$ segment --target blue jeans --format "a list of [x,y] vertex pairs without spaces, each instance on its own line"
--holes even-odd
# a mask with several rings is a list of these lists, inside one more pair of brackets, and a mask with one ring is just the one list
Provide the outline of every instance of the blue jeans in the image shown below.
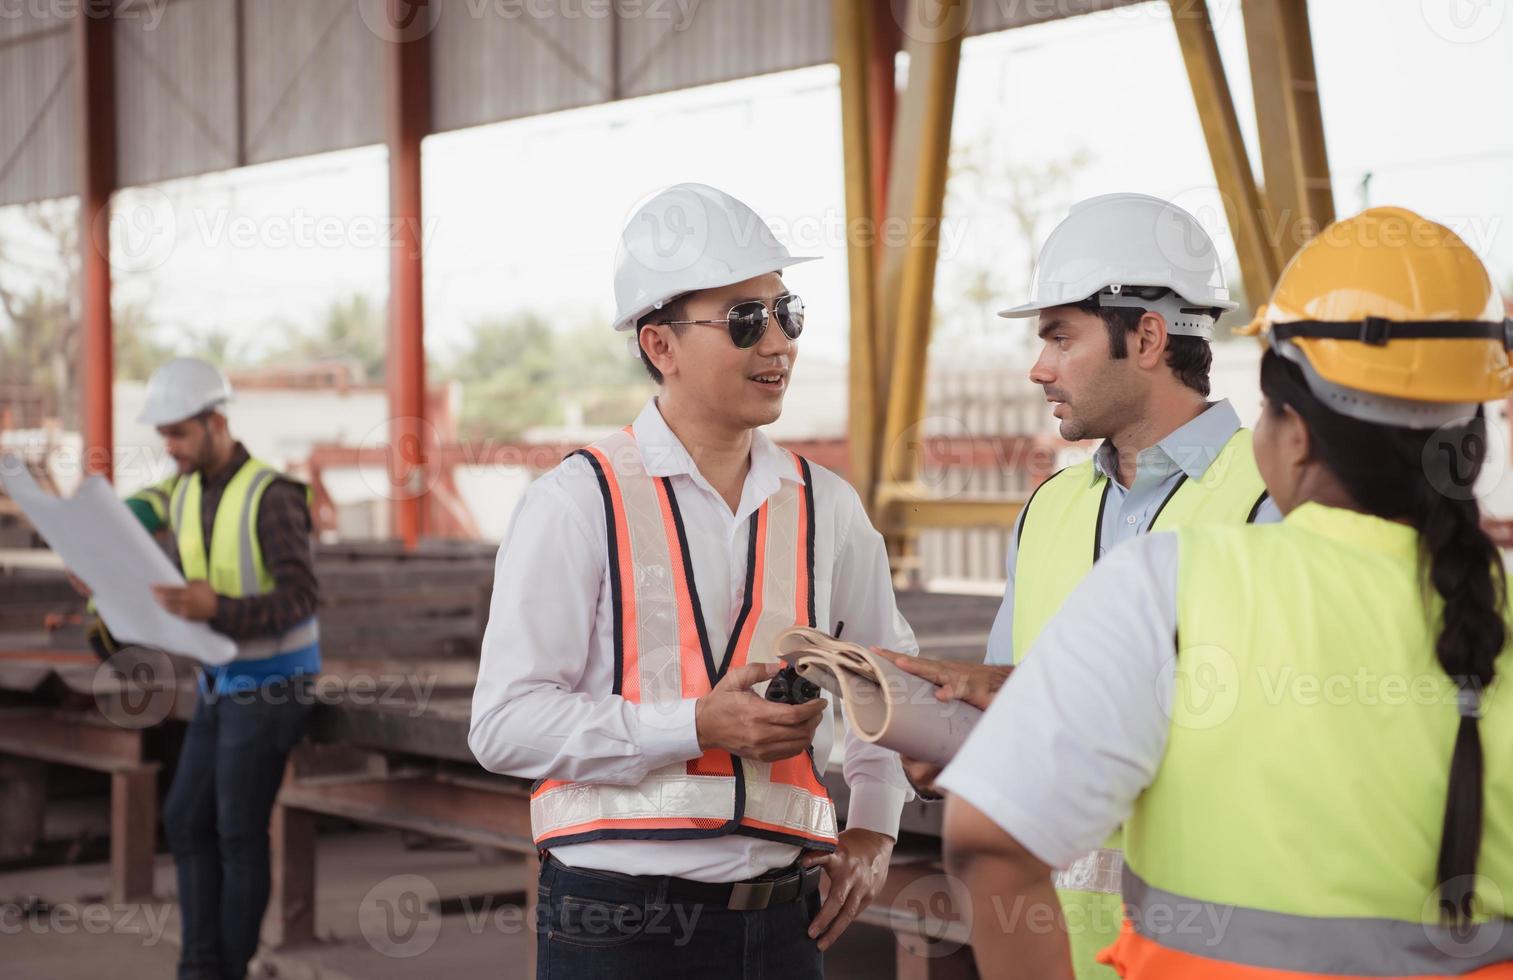
[[242,980],[256,948],[270,890],[269,821],[289,752],[302,736],[313,702],[310,676],[269,681],[257,690],[217,695],[202,692],[193,717],[188,726],[175,775],[164,806],[164,826],[176,868],[183,938],[178,980]]
[[538,889],[537,946],[537,980],[671,980],[685,977],[706,980],[816,980],[823,977],[823,958],[815,943],[806,931],[821,907],[819,893],[760,911],[732,911],[720,905],[668,903],[665,880],[659,885],[632,882],[543,860]]

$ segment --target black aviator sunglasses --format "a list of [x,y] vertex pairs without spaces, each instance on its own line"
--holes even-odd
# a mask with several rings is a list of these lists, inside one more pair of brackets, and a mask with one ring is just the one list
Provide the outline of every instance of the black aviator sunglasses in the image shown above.
[[[663,321],[669,325],[726,325],[734,346],[740,349],[749,349],[755,346],[764,335],[769,323],[769,313],[766,304],[758,299],[735,304],[723,319]],[[797,340],[802,333],[804,322],[804,305],[801,297],[789,293],[773,302],[772,310],[783,333],[791,340]]]

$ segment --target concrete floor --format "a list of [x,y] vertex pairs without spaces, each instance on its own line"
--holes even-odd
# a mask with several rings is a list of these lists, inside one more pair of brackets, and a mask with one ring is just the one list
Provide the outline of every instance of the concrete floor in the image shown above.
[[[521,865],[511,856],[485,860],[471,849],[407,848],[397,832],[366,831],[322,835],[318,851],[317,944],[297,949],[261,952],[251,976],[295,980],[373,980],[524,977],[521,961],[534,939],[515,906],[491,904],[486,897],[521,887]],[[119,908],[104,902],[109,870],[101,863],[0,874],[0,975],[17,980],[104,980],[173,977],[180,944],[172,864],[166,855],[159,856],[154,890],[160,901]],[[841,980],[892,977],[895,943],[889,932],[855,925],[827,957],[827,976]],[[472,895],[468,904],[453,903],[446,914],[435,914],[428,902]],[[40,899],[51,911],[26,914]]]

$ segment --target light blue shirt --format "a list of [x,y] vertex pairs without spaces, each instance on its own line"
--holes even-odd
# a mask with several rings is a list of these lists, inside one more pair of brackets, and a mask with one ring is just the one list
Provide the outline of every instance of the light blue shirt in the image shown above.
[[[1110,441],[1105,440],[1093,454],[1092,486],[1105,477],[1109,479],[1109,494],[1103,511],[1098,557],[1102,558],[1110,549],[1147,532],[1161,506],[1184,475],[1191,479],[1201,479],[1230,439],[1241,427],[1239,417],[1228,400],[1220,400],[1154,445],[1138,452],[1134,484],[1125,489],[1117,479],[1117,451]],[[1013,619],[1015,576],[1020,525],[1025,515],[1022,510],[1012,532],[1006,562],[1007,581],[1004,599],[989,635],[986,663],[1004,665],[1013,664]],[[1268,496],[1257,512],[1255,523],[1279,522],[1283,515]]]

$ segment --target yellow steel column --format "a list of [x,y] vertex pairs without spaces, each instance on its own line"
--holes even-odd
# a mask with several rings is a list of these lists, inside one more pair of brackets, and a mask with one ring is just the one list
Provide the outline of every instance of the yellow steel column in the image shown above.
[[892,169],[891,184],[898,188],[910,170],[907,236],[900,277],[883,453],[883,482],[904,483],[914,479],[917,456],[905,435],[922,420],[933,294],[948,169],[951,129],[961,47],[970,12],[969,0],[912,0],[905,28],[905,47],[909,54],[909,80],[902,99],[899,126],[895,135],[895,163],[903,156],[913,167]]
[[1223,68],[1205,0],[1170,0],[1174,24],[1221,196],[1236,246],[1247,297],[1252,305],[1266,301],[1281,269],[1277,250],[1267,234],[1263,204],[1240,130],[1236,110]]
[[1322,123],[1306,0],[1244,0],[1243,12],[1255,102],[1266,198],[1270,214],[1269,226],[1276,242],[1280,261],[1283,265],[1302,244],[1335,216]]
[[846,195],[846,235],[850,304],[849,428],[850,480],[865,505],[870,509],[876,485],[877,451],[877,396],[879,392],[877,365],[875,299],[876,268],[874,250],[877,221],[874,213],[872,147],[869,105],[869,66],[876,5],[852,0],[832,0],[836,59],[839,68]]

